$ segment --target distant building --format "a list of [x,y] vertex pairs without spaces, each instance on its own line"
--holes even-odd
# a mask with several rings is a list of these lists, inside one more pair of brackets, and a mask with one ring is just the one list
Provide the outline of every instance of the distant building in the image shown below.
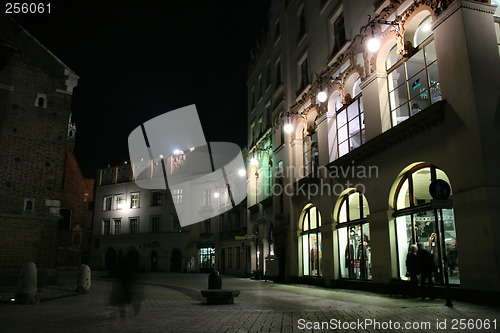
[[[246,275],[250,268],[245,255],[246,213],[245,202],[229,210],[224,210],[231,202],[226,191],[222,188],[207,188],[199,193],[201,197],[192,199],[186,195],[190,189],[161,190],[140,188],[134,181],[131,164],[125,164],[119,166],[103,168],[98,171],[96,183],[91,253],[91,268],[99,270],[113,270],[125,254],[132,252],[136,259],[136,268],[141,271],[186,272],[196,272],[207,273],[216,268],[222,273],[242,276]],[[202,211],[192,213],[199,214],[211,213],[217,210],[225,212],[219,215],[185,227],[181,227],[175,205],[194,205],[193,201]],[[176,170],[181,170],[186,153],[180,153],[176,156],[165,158],[165,165],[176,165]],[[145,172],[151,175],[162,174],[160,163]],[[174,168],[168,167],[166,172],[171,172]]]
[[[79,267],[82,264],[89,264],[90,240],[92,224],[92,219],[94,202],[93,198],[94,192],[94,179],[88,179],[84,178],[72,150],[71,141],[74,137],[74,131],[72,135],[68,135],[68,142],[66,146],[66,164],[64,178],[63,194],[60,207],[59,212],[62,217],[58,223],[57,248],[57,268]],[[70,123],[69,127],[76,131],[75,125]]]
[[144,271],[151,271],[180,272],[184,270],[191,255],[188,253],[189,239],[189,228],[181,228],[173,203],[168,191],[162,190],[148,190],[138,187],[134,181],[130,164],[125,164],[120,166],[104,168],[98,171],[96,183],[91,258],[91,268],[101,270],[113,270],[121,258],[129,252],[135,253],[137,269]]
[[40,268],[54,268],[56,264],[58,222],[61,218],[59,211],[61,204],[65,171],[67,135],[73,88],[77,85],[78,76],[24,29],[2,12],[0,16],[0,268],[19,268],[25,262],[32,261]]
[[[323,1],[273,0],[270,5],[268,24],[249,69],[248,80],[248,224],[256,241],[252,245],[253,269],[267,270],[264,260],[273,251],[279,260],[279,275],[283,280],[357,289],[384,290],[392,278],[406,279],[405,257],[411,244],[432,252],[436,269],[435,282],[442,286],[447,274],[456,294],[491,296],[500,293],[500,234],[498,226],[500,190],[499,166],[500,13],[498,1],[327,0]],[[428,186],[439,178],[451,186],[452,209],[432,200]]]

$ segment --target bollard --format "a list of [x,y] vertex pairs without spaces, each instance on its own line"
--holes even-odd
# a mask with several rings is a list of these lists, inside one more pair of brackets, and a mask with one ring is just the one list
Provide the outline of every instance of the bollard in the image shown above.
[[208,289],[221,289],[222,287],[222,280],[220,275],[218,271],[214,270],[209,274],[208,285]]
[[76,291],[79,293],[87,293],[90,291],[91,281],[91,271],[88,265],[82,264],[80,267],[79,276],[78,278]]
[[15,301],[16,303],[25,304],[33,304],[38,302],[37,289],[37,271],[35,263],[31,262],[26,262],[23,266],[20,273],[17,288],[16,287]]

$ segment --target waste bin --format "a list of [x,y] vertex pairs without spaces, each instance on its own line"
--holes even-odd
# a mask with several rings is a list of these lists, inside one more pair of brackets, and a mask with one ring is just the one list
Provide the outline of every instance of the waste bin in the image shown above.
[[209,274],[208,285],[208,289],[221,289],[222,287],[222,280],[220,275],[218,271],[214,270]]

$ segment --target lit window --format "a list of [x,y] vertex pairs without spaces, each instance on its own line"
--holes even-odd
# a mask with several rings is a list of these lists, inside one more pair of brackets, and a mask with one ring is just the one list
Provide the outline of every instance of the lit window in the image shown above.
[[431,21],[430,17],[422,22],[416,30],[414,36],[414,42],[418,43],[413,56],[406,60],[402,60],[402,58],[397,52],[397,46],[394,46],[389,53],[386,63],[390,107],[391,112],[392,126],[395,126],[405,120],[431,105],[441,100],[441,93],[439,83],[438,67],[434,41],[431,37],[433,32],[427,28]]
[[174,204],[181,204],[183,200],[182,200],[183,198],[182,189],[174,189],[173,192],[173,200]]
[[351,104],[342,106],[337,112],[337,119],[338,151],[338,156],[340,157],[364,144],[366,140],[365,135],[365,128],[362,96],[359,87],[360,79],[358,79],[355,84],[353,90],[354,100]]
[[357,279],[372,279],[371,268],[371,248],[369,224],[367,222],[367,217],[369,213],[369,209],[367,201],[364,195],[357,191],[353,190],[340,198],[340,206],[337,214],[338,228],[340,263],[340,275],[342,278]]
[[130,208],[139,208],[139,205],[140,193],[131,193],[131,204]]
[[120,210],[124,208],[125,200],[125,196],[121,194],[120,195],[116,195],[114,196],[115,204],[115,210]]

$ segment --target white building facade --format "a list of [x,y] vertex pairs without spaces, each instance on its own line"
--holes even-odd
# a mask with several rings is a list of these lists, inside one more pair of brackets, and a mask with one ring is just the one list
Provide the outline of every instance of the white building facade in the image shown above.
[[[367,0],[271,1],[268,26],[250,67],[248,81],[249,160],[248,185],[249,230],[258,238],[253,247],[265,273],[265,258],[273,253],[279,260],[279,276],[282,280],[361,289],[384,290],[392,278],[406,279],[405,259],[410,245],[416,244],[432,253],[436,270],[433,282],[443,286],[447,274],[454,293],[462,295],[489,295],[500,292],[500,227],[498,223],[500,195],[500,178],[494,168],[499,163],[500,29],[498,4],[492,1],[371,1]],[[452,208],[436,205],[429,193],[429,185],[438,178],[450,184]]]

